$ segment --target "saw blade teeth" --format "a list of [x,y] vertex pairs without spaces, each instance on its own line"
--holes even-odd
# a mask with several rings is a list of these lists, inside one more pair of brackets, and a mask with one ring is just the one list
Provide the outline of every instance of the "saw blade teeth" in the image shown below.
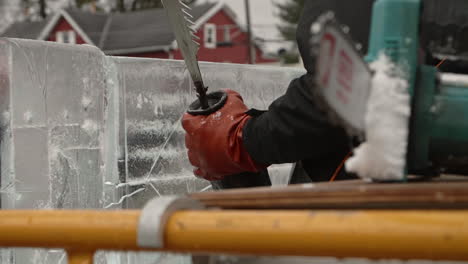
[[191,26],[189,26],[190,31],[195,34],[197,31],[197,29],[195,27]]
[[194,25],[194,22],[188,17],[184,16],[185,21],[190,25]]
[[182,12],[187,16],[191,18],[189,19],[193,19],[193,17],[187,10],[183,9],[182,8]]
[[194,26],[195,24],[195,22],[191,21],[193,20],[187,19],[185,20],[191,25],[189,26]]
[[190,33],[193,39],[200,40],[200,37],[196,35],[192,32]]
[[192,8],[190,7],[182,1],[180,0],[179,1],[179,2],[182,6],[184,8],[188,10],[192,10]]

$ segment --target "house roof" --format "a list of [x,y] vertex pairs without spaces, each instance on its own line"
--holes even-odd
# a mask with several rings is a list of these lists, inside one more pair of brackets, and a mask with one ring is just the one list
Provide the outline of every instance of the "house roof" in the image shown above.
[[92,13],[83,11],[79,9],[71,8],[64,9],[69,15],[81,28],[84,32],[94,43],[94,44],[98,45],[99,42],[106,23],[110,16],[109,14],[101,13]]
[[[160,50],[170,47],[175,40],[173,32],[164,9],[153,9],[135,12],[104,14],[106,13],[91,13],[72,8],[68,8],[53,16],[49,16],[46,20],[39,22],[19,22],[12,25],[1,35],[5,37],[36,39],[45,39],[51,32],[60,17],[64,17],[83,38],[102,49],[106,54],[122,54],[136,52],[142,52]],[[208,15],[224,6],[214,3],[206,3],[199,5],[193,6],[190,12],[193,17],[194,22],[201,20],[205,20]]]
[[52,19],[52,17],[48,17],[47,19],[41,21],[37,21],[33,22],[27,21],[19,22],[11,24],[1,35],[3,37],[16,38],[37,39],[42,31],[45,27]]

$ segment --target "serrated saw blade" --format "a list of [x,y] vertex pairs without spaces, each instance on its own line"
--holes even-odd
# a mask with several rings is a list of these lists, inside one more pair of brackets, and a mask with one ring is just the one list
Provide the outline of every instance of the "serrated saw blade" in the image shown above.
[[331,13],[323,15],[312,25],[311,29],[312,37],[311,41],[312,47],[312,53],[316,58],[316,68],[317,72],[315,76],[317,87],[314,92],[320,103],[332,120],[345,128],[350,135],[355,136],[364,137],[365,125],[365,119],[367,108],[367,103],[370,91],[372,74],[367,64],[363,59],[355,44],[347,34],[346,28],[338,24]]
[[193,18],[190,13],[191,8],[179,0],[162,0],[163,5],[168,15],[169,20],[174,32],[178,46],[181,52],[189,72],[194,83],[201,83],[201,86],[204,87],[197,59],[197,54],[199,45],[196,39],[198,39],[193,28],[194,24],[192,20]]

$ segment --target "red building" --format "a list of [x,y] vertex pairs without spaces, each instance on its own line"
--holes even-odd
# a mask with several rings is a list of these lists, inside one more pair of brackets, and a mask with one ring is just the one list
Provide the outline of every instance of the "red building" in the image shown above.
[[[174,59],[182,59],[164,9],[154,9],[135,12],[106,14],[85,12],[77,9],[65,9],[43,21],[37,22],[19,22],[12,25],[1,35],[2,37],[23,38],[43,40],[74,44],[89,44],[99,47],[105,54],[119,56],[144,57]],[[191,12],[199,40],[200,46],[198,57],[200,61],[240,63],[248,63],[249,57],[246,30],[236,21],[236,17],[232,10],[221,2],[193,6]],[[259,46],[255,44],[255,63],[275,63],[277,59],[265,57]]]

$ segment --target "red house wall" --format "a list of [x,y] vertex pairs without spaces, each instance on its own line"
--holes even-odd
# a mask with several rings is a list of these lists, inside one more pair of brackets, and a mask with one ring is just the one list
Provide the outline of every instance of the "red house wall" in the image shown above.
[[62,16],[49,34],[48,38],[46,39],[49,41],[56,41],[56,33],[59,31],[66,31],[71,30],[75,31],[76,37],[76,43],[79,44],[85,44],[86,42],[72,27]]
[[[198,58],[200,61],[221,62],[238,63],[245,64],[249,63],[248,58],[247,34],[244,32],[240,32],[239,27],[234,27],[230,28],[231,38],[235,32],[238,35],[231,39],[233,45],[229,46],[218,46],[214,49],[204,47],[204,25],[202,25],[196,34],[200,38],[199,43],[201,44],[198,53]],[[224,30],[223,25],[236,25],[236,22],[229,17],[223,9],[207,21],[206,23],[211,23],[217,25],[217,41],[219,42],[224,40]],[[256,47],[256,58],[255,63],[261,63],[276,62],[276,60],[262,58],[262,53],[260,49]],[[174,51],[174,52],[174,59],[183,59],[183,58],[179,50]]]
[[[230,30],[232,45],[226,46],[218,46],[214,49],[204,47],[204,25],[201,26],[196,34],[200,38],[199,43],[201,44],[198,54],[199,61],[222,62],[248,64],[248,55],[247,34],[236,27],[236,22],[229,17],[223,9],[218,12],[205,23],[211,23],[217,25],[217,41],[221,43],[224,39],[224,30],[223,25],[229,25],[233,26]],[[81,35],[79,35],[67,21],[62,16],[50,33],[47,39],[49,41],[56,41],[56,33],[59,31],[63,31],[74,30],[76,34],[76,44],[85,44],[86,42]],[[154,58],[169,59],[170,57],[168,53],[164,51],[156,51],[154,52],[148,52],[125,54],[119,54],[116,56],[141,57]],[[256,58],[255,63],[262,63],[277,62],[273,59],[266,59],[262,57],[262,51],[257,47],[255,48]],[[179,50],[174,50],[172,59],[183,59],[183,58]]]

